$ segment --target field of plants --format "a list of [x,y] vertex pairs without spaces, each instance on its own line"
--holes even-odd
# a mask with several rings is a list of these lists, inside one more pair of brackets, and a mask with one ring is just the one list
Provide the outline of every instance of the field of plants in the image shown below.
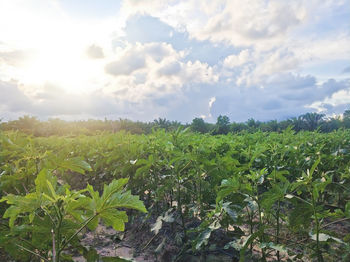
[[168,133],[161,129],[146,135],[134,135],[123,132],[98,134],[94,135],[35,137],[18,132],[8,131],[0,133],[0,251],[2,261],[71,261],[76,254],[84,256],[87,261],[124,261],[117,257],[100,257],[92,246],[84,246],[81,240],[86,232],[93,231],[101,224],[119,231],[134,230],[140,251],[153,253],[157,261],[209,261],[209,257],[219,257],[221,261],[350,261],[350,130],[340,130],[325,134],[314,132],[294,132],[290,127],[281,133],[271,132],[260,132],[220,135],[198,134],[181,127]]

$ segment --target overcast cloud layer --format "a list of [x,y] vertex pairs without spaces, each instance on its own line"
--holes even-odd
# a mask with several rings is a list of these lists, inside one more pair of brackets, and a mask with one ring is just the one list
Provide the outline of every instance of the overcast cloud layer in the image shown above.
[[126,118],[134,120],[150,121],[160,117],[189,123],[196,116],[213,123],[219,115],[227,115],[233,121],[244,121],[252,117],[259,120],[284,119],[308,112],[320,112],[328,115],[339,114],[350,107],[350,0],[344,0],[271,0],[267,1],[251,0],[204,1],[200,0],[172,1],[155,0],[139,1],[135,0],[115,1],[22,0],[0,1],[0,118],[7,120],[14,119],[24,114],[35,115],[42,119],[57,117],[68,119],[107,118],[111,119]]

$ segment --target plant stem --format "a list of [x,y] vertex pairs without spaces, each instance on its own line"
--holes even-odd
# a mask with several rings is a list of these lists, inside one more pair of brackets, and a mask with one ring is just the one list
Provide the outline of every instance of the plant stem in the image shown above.
[[71,240],[83,230],[88,224],[90,222],[99,214],[96,214],[94,215],[85,221],[81,227],[70,237],[61,245],[59,252],[63,251],[63,250]]
[[[252,217],[247,206],[246,207],[247,213],[248,213],[250,228],[250,233],[252,236],[253,232],[253,224]],[[253,248],[252,242],[250,245],[250,252],[252,252]]]
[[[257,201],[258,206],[259,218],[259,231],[264,229],[262,229],[263,223],[261,213],[261,208],[259,202]],[[267,248],[262,248],[262,260],[265,261],[266,261],[266,254],[265,249]],[[264,232],[261,232],[263,233],[259,236],[260,242],[261,243],[265,242],[264,241]]]
[[319,234],[320,228],[319,221],[317,216],[316,207],[316,203],[315,198],[312,192],[311,193],[312,200],[313,212],[316,225],[316,250],[317,254],[318,262],[322,262],[324,261],[323,258],[320,248],[319,241]]
[[[277,224],[276,225],[276,233],[275,240],[277,246],[279,243],[279,237],[280,225],[279,221],[280,209],[280,201],[278,201],[278,205],[276,213]],[[277,260],[280,262],[280,251],[277,251]]]
[[52,251],[53,255],[52,256],[52,260],[55,262],[59,262],[58,258],[56,254],[56,248],[55,233],[53,229],[51,230],[52,236]]
[[331,225],[334,224],[338,223],[343,221],[350,220],[350,217],[346,217],[348,218],[344,218],[331,222],[320,227],[320,229],[322,229]]
[[181,194],[181,190],[180,179],[178,176],[177,183],[177,194],[178,192],[177,203],[178,201],[177,205],[178,211],[180,214],[182,226],[183,231],[184,235],[184,241],[186,241],[187,237],[185,225],[184,218],[182,211]]
[[57,248],[56,246],[57,250],[57,262],[61,261],[60,260],[60,256],[61,252],[60,248],[61,242],[61,230],[63,218],[62,212],[61,211],[59,207],[58,209],[59,216],[58,220],[59,219],[57,227]]
[[15,245],[22,249],[34,255],[47,262],[49,262],[49,260],[34,252],[18,244]]

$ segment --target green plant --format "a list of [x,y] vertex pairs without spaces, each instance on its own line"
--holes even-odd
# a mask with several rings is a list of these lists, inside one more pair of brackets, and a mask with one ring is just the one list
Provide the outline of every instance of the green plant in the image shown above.
[[1,239],[7,251],[15,256],[17,248],[26,252],[27,256],[19,253],[21,259],[31,260],[35,257],[45,261],[51,261],[58,262],[70,259],[69,253],[64,252],[72,248],[81,248],[79,240],[79,233],[87,228],[95,230],[101,220],[107,226],[112,226],[115,230],[124,231],[124,224],[129,220],[126,211],[118,210],[121,208],[135,209],[143,212],[147,212],[142,202],[137,197],[132,195],[130,191],[125,191],[124,188],[129,179],[113,180],[109,185],[105,185],[102,195],[93,190],[92,186],[88,185],[87,188],[80,191],[70,190],[68,185],[60,185],[50,169],[42,169],[35,180],[35,190],[23,196],[10,194],[2,197],[1,202],[5,201],[9,206],[5,212],[3,217],[9,219],[9,228],[5,239]]

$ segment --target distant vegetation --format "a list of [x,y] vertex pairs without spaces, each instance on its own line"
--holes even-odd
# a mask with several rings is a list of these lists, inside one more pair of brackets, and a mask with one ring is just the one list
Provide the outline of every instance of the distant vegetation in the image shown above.
[[326,118],[324,114],[314,113],[307,113],[296,117],[281,121],[273,120],[264,122],[256,120],[252,118],[243,123],[231,122],[227,116],[220,115],[215,124],[205,122],[203,118],[194,118],[190,124],[184,124],[177,121],[171,121],[164,118],[157,119],[152,122],[148,122],[132,121],[127,119],[111,120],[92,120],[94,119],[75,121],[65,121],[57,118],[46,121],[41,121],[34,117],[26,115],[16,120],[0,123],[1,130],[18,130],[36,136],[67,135],[76,135],[80,134],[93,135],[103,131],[116,132],[123,130],[135,134],[150,134],[153,129],[163,129],[166,131],[173,131],[180,127],[189,127],[192,131],[204,134],[206,133],[214,135],[245,132],[252,133],[259,131],[266,132],[281,132],[291,126],[293,131],[313,131],[317,130],[322,133],[326,133],[343,128],[344,129],[350,128],[350,110],[346,110],[342,116]]

